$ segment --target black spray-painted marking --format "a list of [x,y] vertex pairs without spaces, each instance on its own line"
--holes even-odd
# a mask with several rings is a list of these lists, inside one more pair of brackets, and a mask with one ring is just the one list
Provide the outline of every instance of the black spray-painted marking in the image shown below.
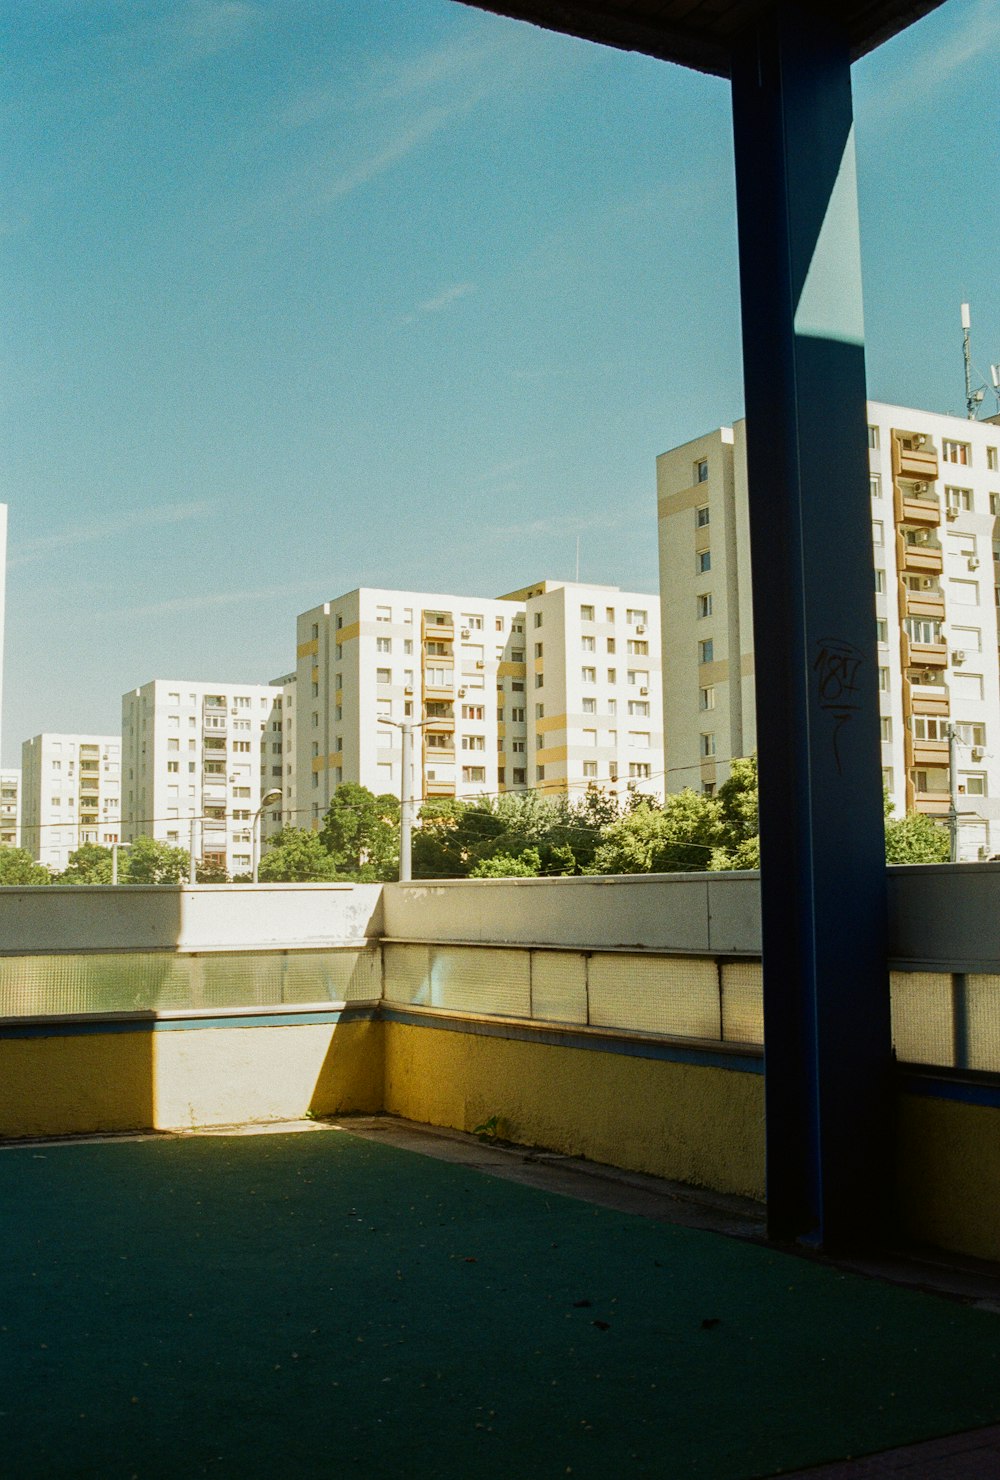
[[817,696],[820,708],[832,714],[836,721],[833,733],[833,748],[838,774],[843,774],[839,746],[839,732],[861,706],[857,680],[864,657],[854,645],[841,639],[823,638],[816,643],[817,655],[813,667],[817,677]]

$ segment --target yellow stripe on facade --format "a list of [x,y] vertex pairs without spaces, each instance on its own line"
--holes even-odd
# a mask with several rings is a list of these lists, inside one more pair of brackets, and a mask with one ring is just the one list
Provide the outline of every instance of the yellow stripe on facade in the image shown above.
[[297,658],[303,658],[318,654],[318,639],[313,639],[307,642],[297,645]]
[[355,640],[359,635],[361,630],[361,626],[360,622],[356,622],[344,627],[335,633],[335,641],[342,644],[348,641]]
[[566,761],[568,757],[568,749],[566,745],[536,750],[536,763],[544,765]]
[[526,664],[522,662],[501,661],[498,665],[497,670],[497,675],[498,679],[504,677],[520,677],[522,678],[526,676]]
[[557,730],[564,730],[567,726],[567,716],[565,712],[564,714],[544,718],[536,722],[536,730],[540,733],[547,733]]

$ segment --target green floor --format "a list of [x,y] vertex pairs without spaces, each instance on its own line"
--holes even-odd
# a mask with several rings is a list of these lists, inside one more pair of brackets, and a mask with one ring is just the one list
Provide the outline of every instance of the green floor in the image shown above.
[[13,1477],[301,1476],[502,1477],[759,1476],[1000,1420],[1000,1318],[719,1237],[600,1209],[335,1131],[16,1148],[0,1152],[0,1341],[0,1474]]

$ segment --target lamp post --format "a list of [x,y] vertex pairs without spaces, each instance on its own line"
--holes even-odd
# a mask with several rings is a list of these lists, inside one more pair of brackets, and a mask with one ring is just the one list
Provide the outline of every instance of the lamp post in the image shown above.
[[259,860],[260,852],[260,822],[263,811],[269,806],[282,799],[282,790],[278,788],[268,791],[262,798],[253,820],[252,831],[252,842],[253,862],[252,879],[255,885],[258,881]]
[[429,721],[394,720],[380,716],[377,723],[399,729],[401,733],[401,758],[402,770],[400,794],[400,849],[399,882],[409,882],[411,878],[412,831],[414,802],[412,788],[412,741],[413,731],[424,726]]

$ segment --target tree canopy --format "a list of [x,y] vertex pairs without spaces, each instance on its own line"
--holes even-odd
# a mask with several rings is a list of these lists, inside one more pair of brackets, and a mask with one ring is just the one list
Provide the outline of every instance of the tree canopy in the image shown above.
[[337,876],[364,882],[388,881],[398,876],[400,803],[392,794],[375,795],[366,787],[353,783],[342,783],[335,792],[319,833],[320,841],[332,859]]
[[309,829],[285,826],[271,841],[259,865],[258,878],[265,882],[321,882],[334,881],[339,877],[334,861],[323,844],[320,834]]
[[43,865],[34,861],[28,851],[22,848],[6,846],[0,849],[0,886],[49,885],[52,881],[52,877],[48,869]]

